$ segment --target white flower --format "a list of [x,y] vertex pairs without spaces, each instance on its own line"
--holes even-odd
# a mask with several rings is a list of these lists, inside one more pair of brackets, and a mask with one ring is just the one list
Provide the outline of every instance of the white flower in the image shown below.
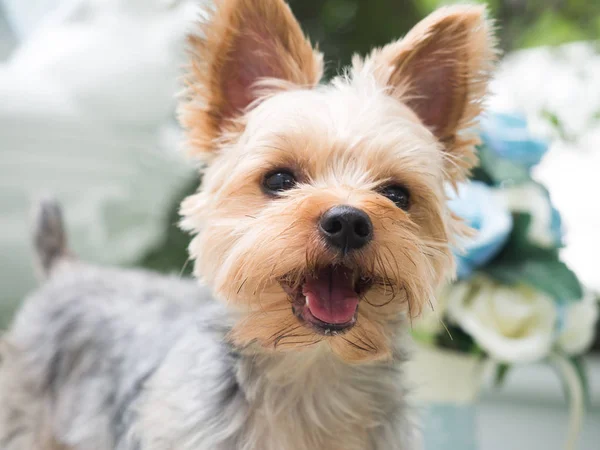
[[553,207],[548,195],[542,186],[532,183],[510,186],[499,189],[499,196],[504,199],[506,205],[510,211],[517,212],[526,213],[531,215],[531,223],[528,230],[528,239],[533,243],[543,247],[554,247],[560,243],[561,239],[561,226],[559,214]]
[[581,301],[571,304],[566,310],[563,326],[558,338],[558,345],[567,353],[571,355],[575,355],[583,353],[591,344],[594,338],[595,326],[598,319],[599,311],[599,307],[596,297],[590,294],[585,296]]
[[547,356],[551,350],[557,314],[553,301],[541,293],[524,285],[510,287],[498,284],[484,276],[478,276],[467,282],[456,283],[450,291],[447,300],[449,318],[466,332],[493,358],[505,363],[522,363],[538,361]]

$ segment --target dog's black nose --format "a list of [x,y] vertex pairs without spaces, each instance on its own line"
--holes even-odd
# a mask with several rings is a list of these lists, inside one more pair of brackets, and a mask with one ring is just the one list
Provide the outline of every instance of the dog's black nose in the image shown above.
[[319,225],[320,231],[330,245],[345,252],[363,247],[372,239],[373,233],[373,228],[372,223],[369,217],[364,211],[347,205],[338,205],[326,211],[321,218]]

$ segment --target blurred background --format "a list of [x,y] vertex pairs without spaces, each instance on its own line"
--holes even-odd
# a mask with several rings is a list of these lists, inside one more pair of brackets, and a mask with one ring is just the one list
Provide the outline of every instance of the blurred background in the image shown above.
[[[23,296],[37,285],[30,255],[29,216],[36,198],[50,193],[63,203],[72,246],[83,259],[104,264],[142,267],[187,275],[186,236],[176,228],[179,200],[197,188],[200,180],[193,165],[181,155],[181,132],[176,121],[175,110],[185,33],[211,1],[205,0],[0,0],[0,271],[0,324],[5,327]],[[496,22],[503,58],[494,82],[490,110],[517,115],[526,121],[528,132],[545,140],[550,147],[531,171],[531,178],[545,187],[562,220],[560,259],[570,267],[587,292],[600,292],[600,205],[596,197],[600,190],[600,39],[600,1],[593,0],[486,0]],[[510,372],[500,389],[487,382],[477,396],[476,433],[480,449],[563,449],[571,417],[560,381],[542,361],[520,365]],[[328,77],[335,75],[356,52],[363,54],[405,34],[417,21],[445,2],[434,0],[290,0],[290,5],[307,33],[326,55]],[[600,440],[600,343],[590,338],[585,347],[587,412],[577,448],[597,450]]]

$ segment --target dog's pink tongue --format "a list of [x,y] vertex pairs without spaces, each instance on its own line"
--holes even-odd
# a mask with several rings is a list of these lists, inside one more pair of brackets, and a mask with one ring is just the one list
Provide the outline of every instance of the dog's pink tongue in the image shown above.
[[306,304],[313,316],[323,322],[333,324],[340,324],[350,322],[353,318],[358,306],[359,300],[358,296],[353,287],[352,273],[348,270],[343,268],[330,268],[322,270],[313,277],[308,277],[303,287],[303,293],[306,298]]

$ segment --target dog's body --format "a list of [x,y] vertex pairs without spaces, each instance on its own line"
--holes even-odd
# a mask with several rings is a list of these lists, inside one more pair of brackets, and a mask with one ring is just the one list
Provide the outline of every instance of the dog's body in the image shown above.
[[70,257],[57,208],[43,206],[35,242],[42,268],[51,275],[48,283],[26,303],[5,339],[0,380],[0,450],[413,450],[420,447],[408,407],[400,368],[408,347],[404,323],[433,301],[434,290],[454,275],[454,263],[450,246],[463,225],[448,209],[446,189],[464,179],[475,162],[473,122],[479,114],[494,56],[494,43],[483,7],[452,7],[439,10],[417,25],[406,37],[353,62],[351,69],[327,85],[321,85],[322,55],[312,48],[283,0],[221,0],[198,35],[190,38],[192,61],[181,111],[191,151],[207,162],[201,190],[182,202],[183,226],[195,235],[189,247],[196,275],[208,287],[204,290],[189,282],[146,274],[88,267]]
[[415,429],[405,411],[400,365],[407,345],[400,345],[392,360],[366,366],[342,364],[322,349],[309,356],[291,352],[283,357],[241,352],[225,341],[233,323],[225,307],[211,299],[209,291],[188,280],[139,271],[94,267],[46,250],[39,256],[53,266],[49,281],[26,302],[5,342],[0,380],[2,401],[0,412],[0,446],[1,450],[54,449],[106,450],[284,450],[365,450],[414,449]]

